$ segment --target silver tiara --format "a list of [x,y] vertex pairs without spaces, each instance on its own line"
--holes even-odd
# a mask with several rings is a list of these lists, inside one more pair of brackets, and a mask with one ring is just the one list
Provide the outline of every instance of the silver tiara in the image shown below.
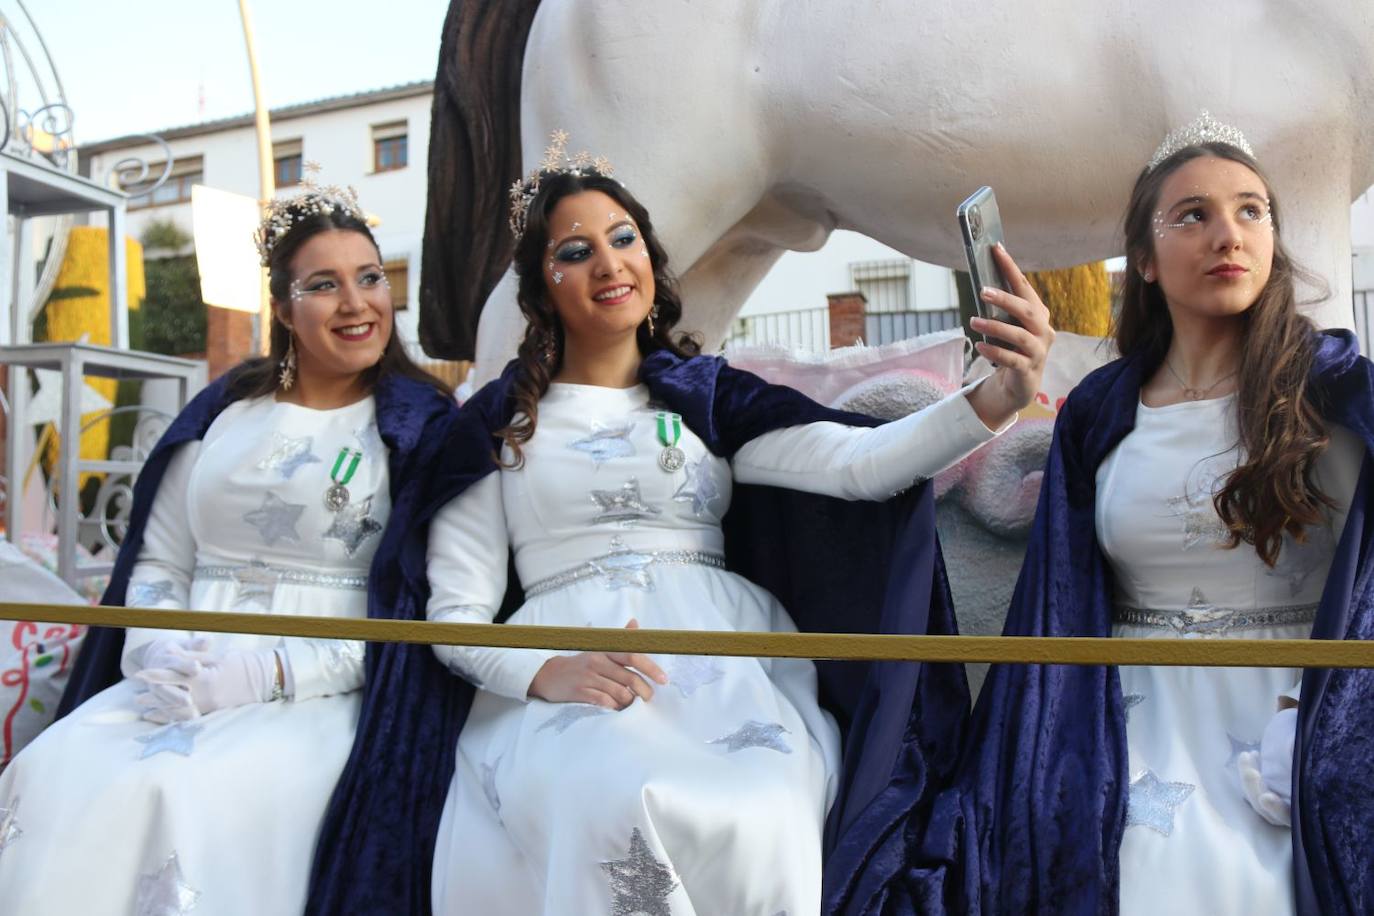
[[598,175],[609,178],[613,178],[613,169],[609,161],[603,156],[594,157],[584,150],[570,157],[565,152],[569,136],[563,129],[555,129],[550,136],[550,144],[546,149],[540,166],[512,184],[509,192],[511,208],[509,222],[517,246],[524,235],[529,207],[540,187],[543,178],[548,175],[563,173],[578,175]]
[[1151,171],[1167,158],[1184,148],[1212,142],[1219,142],[1234,146],[1253,158],[1255,153],[1239,129],[1216,120],[1205,108],[1195,120],[1169,133],[1148,162],[1146,171]]
[[297,221],[313,215],[343,213],[365,223],[368,219],[358,200],[356,190],[351,186],[344,187],[335,185],[321,186],[317,184],[314,175],[321,169],[316,162],[306,162],[302,169],[307,173],[302,182],[302,189],[296,194],[271,200],[267,205],[265,215],[254,234],[254,240],[258,250],[262,266],[269,267],[273,249]]

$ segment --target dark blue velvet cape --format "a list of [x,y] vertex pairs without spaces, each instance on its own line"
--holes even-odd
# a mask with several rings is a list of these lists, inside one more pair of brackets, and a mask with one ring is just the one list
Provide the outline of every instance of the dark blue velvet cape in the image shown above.
[[[320,836],[307,912],[422,914],[430,912],[431,869],[439,818],[454,770],[456,743],[473,694],[470,685],[442,669],[428,646],[369,646],[365,694],[355,747],[332,801]],[[780,598],[802,630],[953,634],[955,625],[935,533],[932,488],[923,485],[884,503],[851,502],[782,490],[737,485],[725,523],[727,563]],[[969,707],[966,683],[961,666],[819,662],[821,699],[843,726],[845,752],[840,792],[826,825],[825,912],[878,913],[906,862],[907,823],[922,819],[934,789],[949,776]],[[645,358],[640,375],[655,398],[677,411],[714,454],[727,457],[752,438],[770,430],[820,420],[871,426],[874,420],[823,408],[788,387],[770,385],[711,356],[683,360],[662,350]],[[396,617],[423,619],[429,591],[424,564],[428,516],[497,467],[495,433],[512,418],[512,368],[469,401],[451,429],[442,464],[434,468],[427,504],[404,543],[389,543],[375,590]],[[519,605],[522,594],[512,572],[507,611]]]
[[[1104,667],[995,665],[978,699],[954,784],[940,795],[906,873],[930,913],[1117,913],[1119,900],[1119,854],[1129,788],[1123,701],[1117,669]],[[1146,366],[1127,358],[1098,369],[1075,388],[1059,415],[1029,547],[1006,623],[1005,635],[1111,636],[1112,575],[1095,536],[1095,474],[1104,457],[1132,430]],[[1374,670],[1307,670],[1303,677],[1293,782],[1293,839],[1296,898],[1302,914],[1363,914],[1374,908]],[[1374,464],[1367,455],[1314,625],[1313,638],[1364,639],[1374,637]],[[1327,421],[1346,426],[1374,450],[1374,369],[1348,331],[1321,334],[1309,393]]]
[[[376,557],[393,552],[386,546],[399,540],[420,507],[424,472],[437,461],[437,442],[432,432],[458,413],[456,405],[429,384],[394,375],[381,378],[373,391],[378,432],[387,448],[392,508]],[[180,412],[153,449],[135,483],[130,521],[101,604],[124,606],[129,578],[142,546],[145,528],[162,478],[177,447],[202,438],[216,417],[234,400],[228,389],[229,375],[207,386]],[[122,679],[120,664],[125,631],[114,628],[91,628],[58,707],[57,717],[64,716],[79,704]],[[375,589],[369,591],[369,616],[389,617],[387,605],[378,603]],[[378,564],[375,556],[370,575],[377,576]]]

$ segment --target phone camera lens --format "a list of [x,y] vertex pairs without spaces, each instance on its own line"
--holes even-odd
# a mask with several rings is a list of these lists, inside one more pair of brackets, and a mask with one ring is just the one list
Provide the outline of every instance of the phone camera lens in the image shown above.
[[981,214],[980,209],[975,207],[969,211],[968,221],[971,235],[973,240],[977,240],[981,237],[983,229]]

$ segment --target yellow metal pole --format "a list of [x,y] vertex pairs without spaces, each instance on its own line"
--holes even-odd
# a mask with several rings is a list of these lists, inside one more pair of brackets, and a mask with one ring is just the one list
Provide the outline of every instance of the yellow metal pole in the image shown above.
[[[260,182],[260,205],[265,209],[275,194],[274,168],[268,111],[263,97],[262,84],[257,59],[252,18],[247,0],[239,0],[239,4],[254,94],[255,120]],[[264,269],[261,280],[260,309],[258,328],[258,352],[262,355],[267,355],[270,347],[271,307],[266,274]]]

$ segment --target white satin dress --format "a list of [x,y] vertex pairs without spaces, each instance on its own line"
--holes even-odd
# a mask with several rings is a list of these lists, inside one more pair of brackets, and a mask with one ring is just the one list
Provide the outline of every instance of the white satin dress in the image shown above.
[[[12,812],[12,830],[0,835],[0,912],[30,916],[97,916],[291,914],[302,910],[319,823],[353,741],[363,675],[362,643],[225,634],[130,630],[121,662],[126,679],[95,696],[41,734],[0,776],[0,809]],[[391,508],[386,448],[377,434],[372,398],[335,410],[315,410],[266,398],[233,403],[214,421],[202,441],[184,444],[174,456],[158,490],[126,599],[130,606],[231,611],[279,615],[365,616],[367,569]],[[289,699],[223,709],[184,723],[163,726],[141,720],[135,700],[142,648],[155,638],[204,635],[218,648],[283,650]],[[345,511],[330,513],[322,500],[339,449],[361,452]]]
[[[1096,528],[1099,542],[1114,571],[1117,590],[1115,636],[1158,639],[1308,638],[1363,459],[1364,447],[1349,430],[1333,427],[1331,445],[1316,462],[1317,485],[1339,505],[1300,545],[1286,538],[1276,568],[1266,567],[1249,544],[1223,550],[1226,531],[1211,501],[1239,460],[1234,396],[1155,408],[1139,405],[1134,429],[1103,462],[1097,473]],[[1236,765],[1237,754],[1256,748],[1282,697],[1295,697],[1302,675],[1296,669],[1153,667],[1121,667],[1119,673],[1126,707],[1130,781],[1127,822],[1120,849],[1120,912],[1125,916],[1294,913],[1290,829],[1269,824],[1245,799]]]
[[[661,916],[744,914],[809,916],[819,909],[822,825],[840,766],[838,727],[818,705],[815,666],[806,660],[658,656],[671,682],[620,711],[527,698],[530,682],[551,652],[440,647],[440,659],[481,687],[457,746],[456,773],[444,810],[434,864],[433,898],[435,913],[533,916],[646,913]],[[621,628],[633,617],[645,628],[794,632],[789,614],[771,594],[723,568],[721,518],[730,506],[732,479],[861,499],[880,499],[944,468],[993,436],[961,394],[874,431],[820,423],[777,430],[745,444],[731,463],[713,456],[688,428],[681,431],[686,467],[671,473],[660,468],[656,415],[647,390],[553,384],[540,404],[537,433],[525,448],[524,468],[492,474],[438,513],[430,537],[431,620],[490,622],[503,595],[509,544],[528,600],[509,623]]]

